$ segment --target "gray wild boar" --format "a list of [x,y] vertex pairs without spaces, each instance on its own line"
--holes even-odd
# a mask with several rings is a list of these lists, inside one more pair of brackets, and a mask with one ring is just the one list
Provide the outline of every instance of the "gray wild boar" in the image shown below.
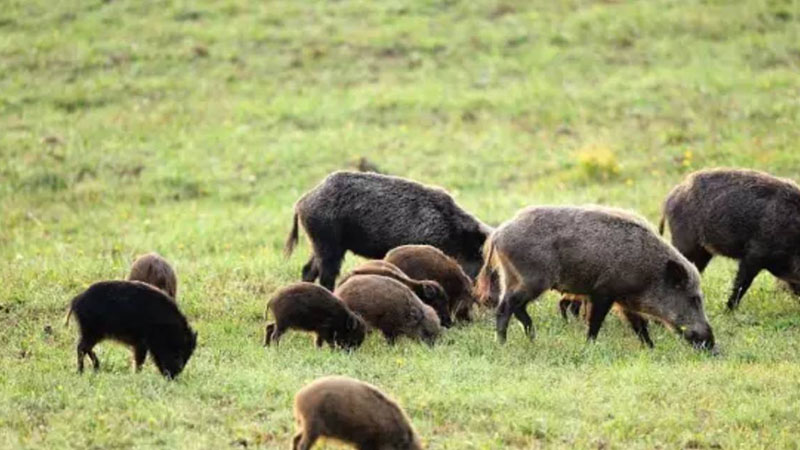
[[326,342],[332,349],[336,346],[346,349],[353,349],[362,345],[366,332],[366,323],[328,290],[312,283],[300,282],[288,286],[278,291],[268,303],[267,310],[272,313],[275,322],[266,324],[264,345],[269,346],[273,341],[277,346],[282,335],[289,329],[296,329],[313,332],[317,335],[316,344],[319,348]]
[[424,303],[432,307],[436,312],[443,327],[449,328],[452,324],[447,294],[438,282],[430,280],[415,280],[408,277],[405,273],[392,263],[381,260],[370,260],[354,268],[346,277],[341,280],[339,284],[344,283],[350,276],[357,275],[378,275],[390,277],[402,283],[411,289],[417,296]]
[[134,262],[129,275],[128,280],[133,281],[141,281],[147,283],[156,287],[168,294],[171,298],[176,299],[177,287],[177,278],[175,272],[170,264],[165,259],[155,252],[153,252],[139,256]]
[[673,189],[666,199],[660,229],[663,235],[665,221],[669,224],[672,244],[702,272],[715,254],[739,260],[739,266],[727,304],[730,310],[735,309],[757,275],[765,269],[788,284],[794,292],[800,292],[800,189],[794,182],[751,170],[716,169],[693,173]]
[[[696,347],[712,349],[714,345],[713,333],[704,311],[699,274],[693,265],[674,248],[658,236],[645,220],[626,211],[599,207],[535,207],[522,210],[511,220],[500,226],[487,241],[485,263],[479,276],[477,290],[482,296],[489,295],[492,269],[499,269],[502,297],[496,313],[497,338],[504,343],[509,320],[512,314],[522,323],[528,336],[533,336],[532,320],[526,311],[526,305],[549,289],[588,296],[590,305],[588,339],[595,339],[608,312],[615,302],[623,309],[653,318],[678,331]],[[640,323],[630,323],[641,339]]]
[[71,315],[75,315],[80,329],[80,337],[77,347],[78,372],[83,373],[85,355],[90,357],[95,371],[99,370],[99,361],[93,349],[99,342],[110,339],[133,347],[135,368],[138,372],[149,352],[160,372],[167,378],[173,378],[181,373],[196,347],[197,335],[191,328],[175,302],[162,291],[149,284],[137,281],[105,281],[93,284],[85,291],[72,299],[65,321],[67,325]]
[[302,271],[302,280],[312,282],[319,277],[321,285],[333,290],[345,253],[349,250],[365,258],[380,259],[392,248],[407,244],[429,244],[437,247],[457,260],[469,275],[475,276],[482,262],[481,249],[491,229],[459,207],[448,193],[441,189],[429,187],[407,179],[377,174],[339,171],[330,175],[317,186],[300,198],[296,204],[293,225],[285,246],[285,254],[290,255],[298,239],[298,221],[307,234],[314,252]]
[[386,254],[385,260],[395,265],[410,277],[419,280],[433,280],[439,283],[444,289],[448,297],[450,313],[459,321],[471,321],[471,308],[475,301],[471,280],[456,262],[439,249],[429,245],[404,245],[393,249]]
[[409,419],[400,407],[373,385],[347,377],[339,376],[326,376],[318,379],[302,388],[296,395],[294,401],[294,414],[299,430],[293,439],[293,450],[309,450],[320,437],[332,438],[352,445],[361,450],[379,449],[384,450],[422,450],[420,440]]
[[432,346],[439,335],[441,330],[438,317],[433,309],[424,303],[407,287],[401,283],[391,278],[375,275],[354,275],[336,289],[335,295],[343,301],[351,310],[362,317],[370,327],[380,330],[389,344],[393,344],[398,337],[403,335],[421,340]]

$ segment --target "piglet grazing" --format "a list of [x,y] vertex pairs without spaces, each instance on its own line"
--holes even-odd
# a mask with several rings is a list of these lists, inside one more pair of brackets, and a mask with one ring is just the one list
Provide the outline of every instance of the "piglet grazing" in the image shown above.
[[405,413],[397,404],[372,385],[348,377],[338,376],[328,376],[316,380],[302,388],[295,396],[294,405],[294,416],[300,430],[293,438],[293,450],[309,450],[320,437],[332,438],[352,445],[361,450],[422,450],[419,438]]
[[693,173],[671,191],[664,205],[664,214],[660,227],[663,235],[665,220],[670,226],[672,244],[702,272],[713,257],[719,255],[739,260],[739,266],[727,304],[730,310],[735,309],[757,275],[764,269],[786,282],[794,293],[800,293],[800,187],[791,180],[778,178],[765,173],[749,170],[716,169]]
[[93,350],[96,344],[106,339],[113,339],[133,347],[135,367],[139,371],[149,351],[160,372],[169,379],[181,373],[196,347],[197,333],[192,330],[175,302],[160,290],[148,284],[136,281],[105,281],[96,283],[72,300],[65,322],[74,314],[80,329],[80,339],[77,346],[78,371],[83,373],[85,356],[89,354],[95,370],[99,370],[99,361]]
[[363,320],[352,312],[348,307],[325,288],[311,283],[299,282],[288,286],[280,290],[269,302],[267,307],[276,321],[266,325],[264,346],[269,346],[273,341],[278,344],[282,335],[289,329],[297,329],[317,333],[316,344],[320,348],[324,342],[331,347],[338,346],[347,349],[358,348],[362,343],[366,333],[366,326]]
[[341,280],[340,284],[344,283],[350,276],[357,275],[378,275],[392,278],[402,283],[411,289],[417,296],[424,303],[432,307],[436,312],[443,327],[450,327],[452,324],[449,308],[448,297],[441,285],[435,281],[429,280],[415,280],[408,277],[405,273],[392,263],[381,260],[370,260],[360,265],[352,270],[349,275]]
[[454,315],[457,320],[464,321],[471,321],[470,311],[475,301],[472,290],[472,282],[456,261],[437,248],[429,245],[403,245],[393,249],[386,254],[384,260],[395,265],[412,279],[421,280],[433,280],[440,284],[447,294],[450,313]]
[[373,275],[354,275],[336,289],[335,294],[353,311],[365,319],[368,325],[381,331],[389,343],[393,344],[397,337],[404,335],[422,340],[432,346],[440,333],[440,323],[438,317],[432,308],[424,303],[407,287],[401,283],[388,277]]
[[525,308],[527,304],[549,289],[588,297],[589,340],[595,339],[607,313],[615,303],[624,310],[632,312],[631,326],[640,338],[645,341],[641,328],[647,325],[642,315],[658,319],[669,327],[678,331],[696,347],[711,349],[714,345],[713,334],[704,310],[699,274],[693,265],[674,248],[658,236],[644,219],[626,211],[600,207],[534,207],[522,210],[511,220],[500,226],[487,241],[486,261],[479,277],[477,289],[482,295],[489,295],[492,270],[499,270],[503,295],[496,314],[498,340],[504,342],[511,314],[521,322],[529,336],[533,335],[532,321]]
[[176,299],[177,287],[177,278],[174,270],[170,264],[162,257],[156,253],[152,252],[147,254],[139,256],[134,262],[129,275],[128,280],[133,281],[142,281],[158,288],[168,294],[171,298]]

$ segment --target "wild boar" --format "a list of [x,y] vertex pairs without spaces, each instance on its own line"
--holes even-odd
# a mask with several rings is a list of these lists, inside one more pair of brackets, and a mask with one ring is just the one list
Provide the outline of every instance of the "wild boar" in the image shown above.
[[471,321],[471,308],[475,301],[471,280],[456,262],[440,250],[429,245],[404,245],[390,250],[385,257],[385,261],[392,263],[412,279],[423,280],[434,280],[442,286],[448,296],[450,313],[459,321]]
[[317,186],[300,198],[296,204],[292,228],[285,244],[285,254],[290,256],[298,239],[298,222],[305,229],[313,249],[312,257],[302,269],[302,281],[314,282],[319,276],[321,286],[333,290],[346,250],[370,259],[381,259],[392,248],[407,244],[429,244],[437,247],[457,260],[468,274],[476,275],[482,261],[481,248],[491,229],[459,207],[448,193],[441,189],[429,187],[407,179],[377,174],[340,171],[330,175]]
[[375,328],[381,331],[389,344],[393,344],[398,337],[403,335],[419,339],[432,346],[440,333],[440,323],[438,317],[432,308],[424,303],[407,287],[401,283],[391,278],[375,275],[355,275],[339,286],[334,293],[338,297],[354,312],[362,317],[370,327]]
[[[714,345],[713,333],[704,311],[699,273],[693,265],[674,248],[658,236],[645,220],[629,212],[604,207],[533,207],[524,209],[494,232],[487,242],[485,263],[479,276],[477,290],[482,296],[488,294],[492,269],[499,269],[502,297],[496,313],[496,325],[498,340],[505,342],[508,323],[512,313],[523,325],[527,335],[533,336],[532,321],[525,308],[529,302],[536,299],[548,289],[588,296],[590,302],[588,340],[595,340],[604,319],[614,302],[624,309],[659,320],[670,328],[677,330],[696,347],[712,349]],[[641,333],[632,322],[635,332],[641,337]]]
[[177,287],[177,278],[175,272],[169,263],[157,253],[152,252],[147,254],[139,256],[134,262],[129,275],[128,280],[133,281],[141,281],[147,283],[156,287],[168,294],[171,298],[176,299]]
[[378,275],[390,277],[402,283],[411,289],[417,296],[424,303],[432,307],[436,312],[440,320],[441,325],[447,328],[452,325],[447,294],[438,282],[430,280],[415,280],[408,277],[405,273],[392,263],[381,260],[370,260],[353,269],[348,276],[342,279],[339,284],[344,283],[350,276],[357,275]]
[[354,446],[363,450],[379,449],[388,450],[422,450],[420,439],[403,410],[394,402],[373,385],[347,377],[339,376],[326,376],[318,379],[302,388],[296,395],[294,401],[294,414],[299,430],[293,439],[293,450],[309,450],[320,437],[332,438]]
[[671,243],[702,272],[715,254],[739,260],[738,270],[727,303],[729,310],[735,309],[757,275],[765,269],[778,278],[787,282],[794,292],[800,292],[800,189],[793,181],[750,170],[716,169],[693,173],[671,191],[665,202],[660,228],[662,235],[666,220],[671,231]]
[[316,333],[316,345],[320,348],[326,342],[332,349],[336,346],[346,349],[353,349],[362,345],[366,332],[366,323],[328,290],[312,283],[300,282],[288,286],[278,291],[267,304],[267,316],[270,311],[276,322],[266,324],[264,346],[269,346],[273,341],[278,345],[282,335],[290,329],[297,329]]
[[196,347],[197,335],[191,328],[175,302],[162,291],[146,283],[135,281],[102,281],[94,284],[71,301],[65,324],[74,313],[80,329],[80,337],[77,347],[78,372],[82,373],[84,369],[84,359],[87,354],[92,361],[95,371],[99,370],[99,361],[93,350],[96,344],[106,339],[112,339],[133,347],[135,370],[139,371],[149,351],[158,370],[168,378],[173,378],[181,373]]

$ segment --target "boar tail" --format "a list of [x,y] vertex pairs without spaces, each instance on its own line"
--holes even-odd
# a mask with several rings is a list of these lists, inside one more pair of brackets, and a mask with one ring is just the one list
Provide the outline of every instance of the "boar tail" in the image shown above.
[[490,302],[492,278],[493,272],[494,271],[492,262],[495,248],[495,246],[491,236],[486,241],[484,248],[484,263],[477,277],[473,293],[476,298],[478,298],[481,304],[487,304]]
[[662,237],[664,235],[666,215],[662,213],[662,215],[659,224],[659,233]]
[[70,318],[73,310],[72,306],[71,304],[65,316],[64,325],[66,327],[68,327]]
[[298,213],[295,211],[293,218],[293,223],[292,228],[288,237],[285,243],[284,250],[284,256],[288,257],[291,255],[298,240],[299,231],[298,228]]

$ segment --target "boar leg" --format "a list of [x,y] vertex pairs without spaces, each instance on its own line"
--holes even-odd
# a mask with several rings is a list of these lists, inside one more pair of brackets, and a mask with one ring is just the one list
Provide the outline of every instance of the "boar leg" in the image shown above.
[[568,311],[575,317],[579,317],[581,307],[583,302],[579,300],[573,300],[567,297],[563,297],[559,302],[559,307],[561,315],[564,321],[568,321]]
[[95,371],[99,371],[99,361],[96,355],[93,351],[93,347],[97,344],[97,339],[85,336],[82,336],[77,346],[77,352],[78,372],[83,374],[84,368],[84,361],[86,354],[90,357]]
[[265,347],[270,346],[272,338],[275,328],[275,323],[270,323],[266,325],[265,332],[264,345]]
[[324,255],[320,259],[320,284],[332,292],[335,286],[335,281],[339,273],[344,255],[344,251],[339,251]]
[[458,307],[455,316],[456,319],[462,322],[472,322],[471,311],[471,304],[464,304],[467,302],[461,302]]
[[[539,287],[530,290],[520,289],[506,292],[499,305],[496,312],[496,328],[497,338],[500,343],[506,342],[508,324],[512,313],[521,321],[529,334],[528,326],[532,327],[532,323],[527,313],[524,309],[528,302],[537,298],[544,292],[544,288]],[[519,308],[523,311],[518,312]]]
[[141,366],[144,364],[147,354],[148,350],[147,346],[142,343],[138,343],[134,348],[134,366],[135,372],[139,372],[141,370]]
[[589,315],[589,328],[587,338],[588,340],[592,341],[596,340],[598,334],[603,322],[613,303],[612,299],[606,297],[591,296],[591,306],[588,311]]
[[88,354],[91,360],[93,365],[93,369],[95,372],[99,371],[100,365],[99,360],[96,355],[94,351],[90,349],[88,352]]
[[292,449],[295,450],[299,449],[299,444],[300,442],[303,438],[303,434],[302,432],[298,432],[293,438]]
[[303,266],[302,271],[302,281],[309,282],[314,282],[319,275],[319,269],[316,260],[315,255],[312,254],[308,262]]
[[749,288],[755,278],[761,270],[761,265],[745,258],[740,261],[732,292],[727,303],[727,307],[731,311],[735,310],[738,306],[741,300]]
[[335,333],[326,328],[318,331],[316,339],[316,344],[317,348],[321,348],[326,342],[332,350],[335,348]]
[[82,374],[84,371],[84,361],[86,354],[82,347],[81,348],[81,344],[78,344],[77,349],[77,367],[78,373]]
[[274,342],[276,346],[278,346],[282,335],[286,332],[286,328],[282,327],[279,323],[274,326],[274,330],[271,336],[271,342]]
[[501,301],[496,310],[496,332],[498,341],[502,344],[506,342],[508,322],[509,322],[511,313],[511,308],[508,294]]
[[628,322],[635,333],[642,343],[651,348],[655,347],[649,335],[648,326],[648,320],[635,312],[623,309],[622,312],[624,317]]
[[523,327],[525,333],[531,340],[535,338],[535,333],[531,317],[529,315],[526,310],[527,302],[519,305],[514,309],[513,313],[516,318],[520,321]]
[[315,433],[312,437],[312,430],[304,430],[303,432],[299,432],[293,439],[293,450],[310,450],[319,436]]
[[568,321],[568,317],[567,312],[571,304],[571,300],[565,299],[562,298],[559,302],[559,307],[560,313],[564,321]]
[[388,345],[395,345],[397,338],[397,334],[393,332],[385,331],[383,331],[383,333]]

